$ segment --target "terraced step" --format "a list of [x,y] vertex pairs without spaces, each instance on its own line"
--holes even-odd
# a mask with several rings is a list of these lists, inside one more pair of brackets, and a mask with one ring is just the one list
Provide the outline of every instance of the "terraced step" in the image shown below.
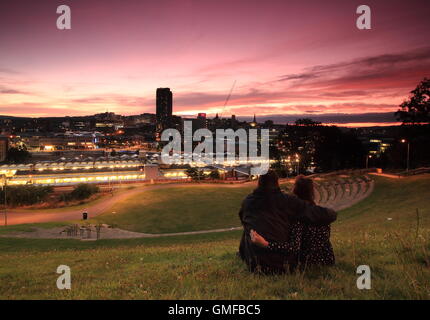
[[321,205],[322,205],[326,203],[328,199],[328,194],[324,186],[320,184],[317,184],[316,187],[320,196],[319,201],[316,202]]
[[334,185],[336,194],[335,201],[336,202],[341,201],[344,197],[344,181],[342,180],[337,180],[335,184]]
[[315,184],[315,193],[316,201],[319,205],[332,208],[336,210],[341,210],[351,206],[367,197],[373,190],[374,182],[373,180],[366,176],[354,176],[350,177],[346,177],[331,179],[328,181],[319,182]]
[[315,203],[319,204],[320,202],[321,204],[321,195],[319,187],[316,185],[315,184],[314,189]]
[[328,184],[327,189],[328,195],[328,200],[325,205],[328,207],[333,207],[333,206],[335,203],[336,196],[336,192],[335,188],[333,184]]
[[329,193],[324,185],[322,185],[322,189],[324,193],[324,204],[326,204],[328,202],[329,198]]

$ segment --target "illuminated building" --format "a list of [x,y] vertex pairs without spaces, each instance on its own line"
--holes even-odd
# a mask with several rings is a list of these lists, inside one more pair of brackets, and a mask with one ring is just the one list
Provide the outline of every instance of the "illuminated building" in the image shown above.
[[157,131],[161,132],[163,130],[169,127],[171,121],[172,115],[172,91],[168,88],[158,88],[156,91],[156,111]]
[[0,137],[0,162],[2,162],[6,159],[7,155],[8,147],[8,138],[6,137]]

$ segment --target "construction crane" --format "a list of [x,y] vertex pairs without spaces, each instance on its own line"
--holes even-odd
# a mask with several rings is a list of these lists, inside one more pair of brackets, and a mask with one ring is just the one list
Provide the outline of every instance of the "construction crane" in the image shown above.
[[230,98],[236,83],[236,81],[235,79],[228,95],[226,99],[222,110],[220,116],[219,114],[219,118],[221,118],[223,113],[224,113],[226,106]]

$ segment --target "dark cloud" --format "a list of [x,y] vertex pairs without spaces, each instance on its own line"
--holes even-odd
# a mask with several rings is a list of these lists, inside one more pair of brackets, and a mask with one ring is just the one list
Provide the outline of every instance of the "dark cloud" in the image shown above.
[[[344,113],[316,114],[306,114],[284,115],[278,114],[263,116],[258,116],[257,119],[260,123],[267,120],[273,120],[274,122],[279,124],[292,123],[296,120],[302,118],[310,118],[316,121],[319,121],[323,123],[335,123],[339,124],[356,123],[390,123],[397,122],[393,112],[387,112],[385,113],[371,113],[349,114]],[[241,120],[245,120],[250,121],[253,117],[237,117]]]
[[350,61],[333,64],[316,66],[306,69],[303,73],[297,74],[289,74],[281,76],[277,81],[286,82],[290,82],[293,87],[331,88],[335,89],[342,88],[349,88],[354,89],[359,86],[362,89],[402,87],[412,79],[421,78],[430,73],[430,47],[426,47],[395,54],[386,54],[375,56],[361,58]]
[[0,94],[27,94],[29,93],[21,90],[20,90],[7,87],[3,86],[0,86]]
[[318,94],[322,97],[333,98],[354,97],[361,96],[365,96],[369,95],[369,92],[362,90],[349,90],[349,91],[329,92],[324,92],[320,94]]

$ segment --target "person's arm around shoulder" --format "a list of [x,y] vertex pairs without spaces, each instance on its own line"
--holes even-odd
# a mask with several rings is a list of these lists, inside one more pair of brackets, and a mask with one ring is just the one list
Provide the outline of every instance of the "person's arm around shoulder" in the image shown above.
[[337,213],[333,209],[327,208],[322,207],[303,200],[294,196],[286,195],[285,196],[290,213],[293,214],[294,218],[307,223],[324,225],[329,224],[333,222],[337,219]]

